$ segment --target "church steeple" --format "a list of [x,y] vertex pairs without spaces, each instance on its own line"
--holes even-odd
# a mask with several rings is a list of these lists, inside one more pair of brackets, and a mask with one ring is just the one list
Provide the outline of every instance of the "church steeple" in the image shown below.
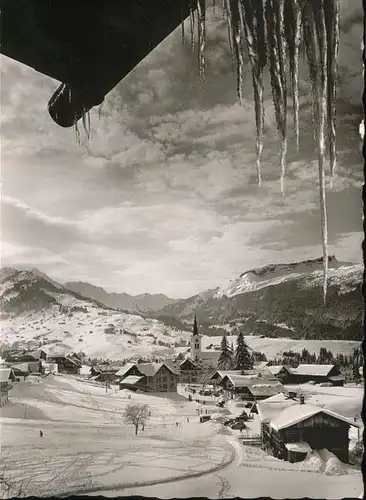
[[193,331],[193,336],[199,336],[199,334],[198,330],[196,314],[195,314],[194,318]]

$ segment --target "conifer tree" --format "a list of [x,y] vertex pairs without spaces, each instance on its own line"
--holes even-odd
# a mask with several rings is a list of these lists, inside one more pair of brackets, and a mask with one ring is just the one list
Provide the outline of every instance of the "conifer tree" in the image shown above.
[[224,335],[221,342],[220,354],[218,360],[218,368],[221,369],[227,370],[231,368],[232,366],[232,353],[226,337],[226,335]]
[[253,361],[250,355],[248,347],[245,341],[243,333],[239,332],[237,339],[237,345],[235,353],[235,370],[247,370],[253,368]]

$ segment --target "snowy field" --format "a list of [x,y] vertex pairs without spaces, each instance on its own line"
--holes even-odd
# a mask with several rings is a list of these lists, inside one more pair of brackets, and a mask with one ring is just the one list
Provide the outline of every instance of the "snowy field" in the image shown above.
[[[10,394],[11,402],[2,408],[1,419],[2,464],[6,464],[6,473],[23,481],[25,492],[36,496],[70,494],[74,492],[107,495],[151,495],[165,498],[203,495],[213,498],[222,498],[236,496],[269,496],[273,498],[298,497],[338,498],[358,496],[362,489],[361,475],[357,470],[346,466],[334,474],[321,469],[314,458],[307,464],[290,464],[267,456],[258,448],[241,446],[237,432],[229,430],[217,422],[199,423],[197,412],[200,405],[188,401],[177,394],[156,396],[134,393],[129,400],[127,391],[106,390],[68,376],[50,376],[37,383],[18,383]],[[144,431],[135,436],[132,428],[125,425],[122,414],[126,405],[130,403],[149,403],[152,415]],[[207,403],[200,408],[218,413],[218,408]],[[39,437],[40,428],[44,433],[44,438]],[[230,410],[224,409],[223,414],[228,414]]]
[[[362,347],[359,341],[328,340],[308,340],[302,339],[300,340],[284,338],[260,338],[259,336],[247,335],[245,341],[251,349],[265,354],[267,359],[271,359],[282,356],[284,351],[292,351],[301,353],[304,348],[310,352],[318,355],[321,347],[323,347],[331,351],[335,357],[338,354],[348,355],[352,354],[353,349]],[[203,351],[212,352],[213,348],[207,350],[207,345],[219,346],[222,339],[220,336],[202,336]],[[236,336],[227,335],[229,344],[233,343],[235,348],[236,342]]]
[[[103,309],[86,301],[78,300],[68,294],[53,294],[59,303],[68,308],[77,307],[85,308],[85,311],[61,312],[58,306],[53,306],[38,312],[32,311],[2,320],[2,342],[9,343],[18,342],[22,343],[33,342],[48,352],[64,350],[83,351],[90,357],[121,359],[134,356],[149,356],[162,357],[180,353],[175,346],[177,342],[190,340],[190,332],[182,332],[165,325],[157,320],[146,318],[140,316],[107,309]],[[106,333],[106,329],[115,333]]]

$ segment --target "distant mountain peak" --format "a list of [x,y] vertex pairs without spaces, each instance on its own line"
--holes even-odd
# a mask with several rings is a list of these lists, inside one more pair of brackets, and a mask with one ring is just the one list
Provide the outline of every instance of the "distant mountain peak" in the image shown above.
[[[258,276],[263,276],[267,274],[273,273],[277,271],[294,271],[300,268],[304,268],[302,272],[310,272],[316,268],[322,267],[324,261],[323,257],[313,259],[309,259],[301,261],[289,263],[285,263],[269,264],[259,268],[256,268],[246,271],[240,275],[240,279],[241,278],[246,275],[251,274]],[[328,257],[328,262],[332,267],[336,267],[347,264],[345,263],[339,263],[335,256],[333,255]]]

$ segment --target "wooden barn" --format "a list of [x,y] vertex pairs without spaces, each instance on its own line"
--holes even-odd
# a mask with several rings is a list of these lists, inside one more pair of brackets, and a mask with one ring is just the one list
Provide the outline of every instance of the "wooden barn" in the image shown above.
[[283,384],[287,384],[292,382],[293,378],[292,369],[293,368],[286,365],[275,365],[271,366],[267,366],[267,368],[272,374],[274,376]]
[[127,365],[120,370],[121,378],[119,383],[120,389],[129,388],[138,389],[154,392],[161,392],[176,391],[179,377],[179,372],[178,372],[168,365],[164,363],[138,363]]
[[223,388],[225,397],[231,399],[235,397],[243,400],[254,401],[265,399],[278,393],[284,392],[284,386],[275,378],[267,378],[259,377],[255,375],[251,376],[232,374],[228,374],[217,384]]
[[311,381],[318,383],[330,383],[335,386],[344,386],[345,377],[335,365],[307,364],[301,364],[296,368],[291,368],[290,373],[290,381],[286,383],[305,383]]
[[326,449],[333,453],[344,463],[348,463],[349,433],[350,426],[359,427],[354,421],[324,408],[304,403],[303,397],[296,401],[282,394],[257,405],[259,415],[261,420],[262,444],[265,449],[271,450],[274,456],[288,461],[295,462],[303,460],[309,451]]

